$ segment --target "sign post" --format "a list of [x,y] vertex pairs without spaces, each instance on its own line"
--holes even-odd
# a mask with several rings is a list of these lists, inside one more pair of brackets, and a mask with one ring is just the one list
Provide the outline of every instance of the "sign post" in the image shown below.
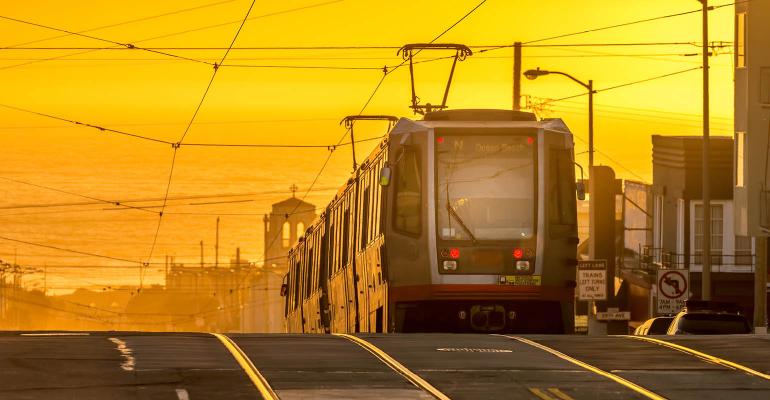
[[584,301],[588,301],[588,334],[590,335],[598,333],[595,325],[596,317],[594,314],[594,301],[601,301],[607,299],[607,260],[579,260],[577,268],[578,300]]
[[689,297],[690,282],[688,270],[671,270],[659,269],[657,272],[657,305],[656,309],[658,314],[674,314],[680,311],[684,306],[686,301]]

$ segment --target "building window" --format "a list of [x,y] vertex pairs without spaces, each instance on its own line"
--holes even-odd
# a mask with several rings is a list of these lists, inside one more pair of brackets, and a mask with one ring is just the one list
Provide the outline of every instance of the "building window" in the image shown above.
[[291,243],[291,230],[290,223],[287,221],[283,223],[282,230],[282,248],[286,248],[290,247]]
[[747,236],[735,236],[735,260],[734,264],[737,266],[753,265],[752,246],[752,238]]
[[770,67],[762,67],[760,70],[760,103],[767,105],[770,105]]
[[305,230],[305,226],[303,222],[299,222],[296,226],[296,238],[298,239],[304,235]]
[[744,171],[745,155],[745,141],[746,137],[745,132],[736,132],[735,135],[736,150],[735,161],[736,162],[735,169],[736,173],[735,180],[735,187],[744,187],[745,169]]
[[[723,204],[711,204],[711,265],[722,265],[723,241]],[[704,226],[703,221],[703,204],[695,204],[694,209],[694,264],[698,265],[702,265],[703,247],[703,230]]]
[[742,68],[746,67],[746,13],[737,13],[735,23],[735,64],[736,68]]

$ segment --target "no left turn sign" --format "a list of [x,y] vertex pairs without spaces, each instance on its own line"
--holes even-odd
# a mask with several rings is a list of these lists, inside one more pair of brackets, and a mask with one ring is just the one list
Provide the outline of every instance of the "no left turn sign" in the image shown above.
[[675,270],[669,270],[671,271],[666,271],[661,274],[658,280],[658,286],[659,294],[671,299],[678,299],[686,295],[688,291],[688,280],[683,273]]
[[685,270],[658,270],[657,277],[657,312],[660,314],[671,314],[679,312],[684,307],[684,303],[689,297],[689,271]]

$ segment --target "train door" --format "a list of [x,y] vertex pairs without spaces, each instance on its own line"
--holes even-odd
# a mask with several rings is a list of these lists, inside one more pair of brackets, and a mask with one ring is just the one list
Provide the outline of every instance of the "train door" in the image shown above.
[[320,294],[320,301],[321,333],[329,333],[331,324],[330,319],[330,302],[328,281],[330,264],[329,249],[329,214],[322,216],[323,223],[322,224],[323,234],[321,235],[319,247],[320,251],[319,264],[318,282]]
[[347,332],[347,325],[348,303],[346,293],[346,278],[342,256],[344,228],[344,201],[337,200],[330,206],[329,221],[329,239],[328,243],[330,264],[328,281],[329,301],[329,315],[331,332]]
[[359,331],[358,316],[358,306],[357,285],[355,271],[355,249],[354,245],[355,219],[355,190],[350,190],[345,193],[344,205],[343,228],[343,238],[342,236],[343,247],[342,251],[343,267],[345,271],[345,290],[347,302],[347,332],[355,332]]
[[369,297],[371,285],[369,281],[369,265],[366,258],[366,248],[368,243],[369,223],[368,223],[370,211],[369,206],[370,190],[368,170],[361,169],[359,177],[357,207],[358,211],[356,221],[357,228],[354,237],[354,248],[356,249],[355,272],[358,306],[358,323],[360,332],[370,332],[369,317],[370,312],[369,305]]

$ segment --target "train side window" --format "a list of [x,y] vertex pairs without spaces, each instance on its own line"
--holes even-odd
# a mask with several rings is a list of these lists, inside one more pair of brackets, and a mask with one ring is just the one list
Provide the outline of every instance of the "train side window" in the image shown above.
[[300,264],[298,260],[295,264],[294,269],[293,279],[292,286],[293,296],[292,309],[296,309],[299,302],[299,297],[300,287],[299,283],[300,271]]
[[421,210],[422,206],[420,162],[418,155],[414,150],[406,149],[400,158],[397,163],[395,185],[395,229],[409,234],[418,235],[421,233]]
[[346,207],[344,211],[343,222],[343,234],[341,239],[342,245],[342,268],[348,264],[348,254],[350,226],[350,213],[348,208]]
[[305,274],[305,299],[309,299],[313,289],[313,278],[315,275],[315,269],[313,265],[313,248],[308,246],[307,252],[308,256],[306,262],[307,260],[307,268]]
[[368,242],[369,224],[369,217],[370,213],[369,206],[370,188],[368,186],[363,192],[362,206],[363,214],[361,221],[361,237],[360,248],[361,250],[365,249]]
[[574,163],[572,162],[570,150],[551,150],[549,193],[555,194],[549,199],[550,220],[552,224],[565,225],[574,225],[577,223],[576,218],[576,188],[574,174]]

